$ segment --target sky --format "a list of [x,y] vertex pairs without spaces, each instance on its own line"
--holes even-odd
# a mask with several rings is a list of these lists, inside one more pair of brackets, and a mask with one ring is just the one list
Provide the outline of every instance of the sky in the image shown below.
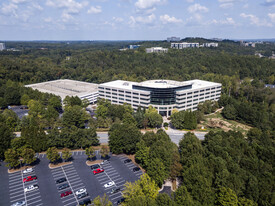
[[163,40],[170,36],[174,36],[183,38],[188,37],[221,38],[226,39],[246,39],[275,38],[275,0],[0,0],[0,40]]

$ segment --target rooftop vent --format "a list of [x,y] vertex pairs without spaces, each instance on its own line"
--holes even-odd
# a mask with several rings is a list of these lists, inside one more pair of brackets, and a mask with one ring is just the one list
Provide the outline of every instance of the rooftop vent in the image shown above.
[[128,82],[124,82],[123,85],[125,86],[129,86],[129,83]]
[[155,81],[155,83],[162,83],[167,84],[167,82],[163,80],[159,80],[161,81]]

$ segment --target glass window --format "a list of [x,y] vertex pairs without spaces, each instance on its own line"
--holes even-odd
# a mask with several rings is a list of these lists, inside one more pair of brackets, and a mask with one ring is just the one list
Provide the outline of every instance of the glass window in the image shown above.
[[140,95],[137,93],[132,93],[135,95]]
[[107,90],[112,90],[109,88],[104,88]]
[[117,89],[113,89],[111,90],[117,92]]

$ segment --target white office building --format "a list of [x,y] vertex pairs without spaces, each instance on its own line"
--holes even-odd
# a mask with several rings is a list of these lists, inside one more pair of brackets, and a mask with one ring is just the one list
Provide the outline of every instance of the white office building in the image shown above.
[[2,51],[6,49],[5,44],[6,43],[0,43],[0,51]]
[[212,43],[204,43],[202,44],[204,48],[205,47],[218,47],[218,43],[210,42]]
[[167,40],[167,42],[175,42],[180,41],[180,37],[168,37]]
[[130,104],[135,111],[139,106],[147,108],[151,105],[156,108],[161,115],[166,116],[170,116],[173,109],[177,109],[180,111],[185,110],[189,110],[193,111],[197,109],[198,104],[207,100],[211,100],[215,101],[219,100],[221,93],[221,84],[207,81],[199,80],[193,80],[181,82],[177,81],[167,80],[150,80],[139,83],[135,82],[118,80],[114,81],[108,82],[99,85],[98,90],[99,94],[99,98],[107,99],[113,104],[119,104],[121,105],[125,103]]
[[171,48],[176,49],[193,48],[197,48],[199,47],[199,43],[191,43],[183,42],[181,43],[171,43]]
[[57,80],[39,83],[27,85],[25,85],[25,87],[29,87],[35,90],[36,89],[41,92],[47,93],[51,93],[53,94],[61,97],[62,101],[64,100],[66,96],[77,96],[82,100],[87,99],[90,103],[91,104],[96,104],[98,95],[98,84],[96,84],[85,82],[66,79],[59,79],[61,80]]
[[167,53],[168,52],[168,48],[156,47],[152,47],[150,48],[146,48],[146,53]]

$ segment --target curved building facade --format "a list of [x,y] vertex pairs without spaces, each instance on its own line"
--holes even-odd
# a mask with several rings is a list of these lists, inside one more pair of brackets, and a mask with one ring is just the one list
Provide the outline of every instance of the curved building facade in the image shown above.
[[219,100],[221,92],[221,84],[207,81],[199,80],[193,80],[181,82],[177,81],[167,80],[150,80],[139,83],[135,82],[118,80],[110,82],[104,83],[99,85],[98,89],[99,93],[99,98],[107,99],[113,104],[122,104],[126,103],[129,104],[136,110],[139,106],[147,108],[151,105],[156,108],[161,115],[166,116],[170,116],[173,109],[178,109],[179,111],[186,110],[191,110],[193,111],[197,109],[198,104],[207,100],[212,100],[216,101]]

